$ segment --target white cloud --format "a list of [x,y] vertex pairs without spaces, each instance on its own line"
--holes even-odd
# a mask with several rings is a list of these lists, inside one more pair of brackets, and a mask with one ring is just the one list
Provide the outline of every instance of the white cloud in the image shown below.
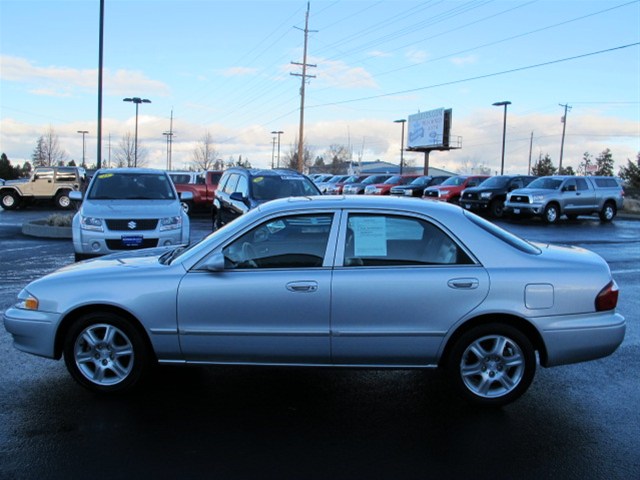
[[414,63],[416,64],[423,63],[430,57],[426,51],[413,49],[406,52],[405,56],[410,63]]
[[246,76],[253,75],[257,72],[257,68],[241,67],[230,67],[226,69],[220,70],[220,72],[223,76],[227,77]]
[[[81,93],[93,93],[97,90],[98,76],[98,69],[80,69],[68,67],[52,66],[41,67],[26,59],[12,56],[0,55],[0,79],[3,81],[24,83],[32,93],[39,95],[58,96],[70,96]],[[112,71],[105,69],[103,73],[103,86],[105,93],[113,95],[126,95],[133,91],[146,91],[148,95],[165,96],[170,92],[168,86],[162,82],[150,79],[141,72],[137,71],[123,70]]]
[[[330,86],[348,89],[377,88],[378,86],[373,77],[364,67],[352,67],[341,61],[334,61],[322,59],[312,59],[313,63],[317,65],[310,74],[316,75],[319,81],[329,85]],[[293,64],[289,70],[292,72],[300,72],[298,67]]]
[[477,56],[473,55],[469,55],[465,57],[455,57],[450,60],[453,64],[458,66],[462,66],[470,64],[474,64],[478,61]]

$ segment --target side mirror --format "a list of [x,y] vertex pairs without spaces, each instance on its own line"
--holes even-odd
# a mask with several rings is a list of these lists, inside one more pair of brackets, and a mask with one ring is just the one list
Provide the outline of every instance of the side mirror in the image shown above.
[[243,202],[244,203],[246,202],[246,198],[244,196],[241,192],[232,192],[230,196],[230,200],[235,201]]
[[189,191],[184,191],[186,192],[179,192],[179,198],[184,201],[192,201],[193,199],[193,192]]
[[73,190],[69,192],[69,199],[73,201],[82,201],[83,197],[83,196],[82,192],[75,190]]
[[202,266],[204,268],[209,271],[214,272],[219,272],[224,271],[225,267],[225,256],[221,253],[215,253],[209,257]]

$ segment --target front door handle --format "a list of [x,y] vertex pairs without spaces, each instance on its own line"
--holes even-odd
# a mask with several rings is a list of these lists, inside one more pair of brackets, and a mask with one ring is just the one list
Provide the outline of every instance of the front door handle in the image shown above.
[[287,283],[286,288],[292,292],[301,293],[311,293],[317,291],[318,287],[317,282],[313,281],[297,281],[295,282],[291,282]]

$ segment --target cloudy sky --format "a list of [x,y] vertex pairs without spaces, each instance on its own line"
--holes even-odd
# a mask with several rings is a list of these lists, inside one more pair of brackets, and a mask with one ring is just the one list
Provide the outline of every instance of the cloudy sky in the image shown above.
[[[595,155],[609,147],[619,168],[640,151],[640,1],[538,0],[435,0],[431,1],[313,0],[310,4],[308,50],[309,76],[306,89],[305,140],[319,156],[334,143],[352,147],[354,159],[400,161],[401,126],[393,121],[415,113],[443,107],[453,109],[453,135],[461,137],[462,149],[431,153],[431,165],[456,171],[477,163],[499,171],[502,142],[503,109],[491,103],[508,100],[505,172],[527,172],[530,148],[534,159],[548,153],[557,166],[562,135],[563,104],[568,106],[563,164],[577,167],[585,151]],[[173,168],[189,166],[194,148],[208,131],[222,160],[241,155],[259,168],[271,165],[273,146],[271,131],[282,130],[281,151],[289,151],[298,133],[300,94],[300,68],[291,62],[302,62],[306,1],[105,0],[103,119],[103,162],[135,126],[135,105],[122,101],[126,96],[151,99],[139,109],[139,142],[148,150],[148,166],[166,168],[166,136],[173,111]],[[38,138],[52,128],[70,159],[82,160],[82,136],[77,130],[86,130],[86,163],[97,162],[97,87],[99,0],[0,0],[0,148],[15,165],[30,159]],[[404,158],[422,165],[422,154],[406,153]]]

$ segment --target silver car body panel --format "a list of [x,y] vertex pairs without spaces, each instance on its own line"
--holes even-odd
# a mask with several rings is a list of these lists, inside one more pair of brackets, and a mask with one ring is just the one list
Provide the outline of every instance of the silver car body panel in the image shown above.
[[[535,254],[521,251],[474,224],[458,206],[398,197],[359,196],[282,199],[265,204],[219,230],[166,264],[158,262],[159,252],[145,251],[117,254],[71,265],[31,283],[26,290],[41,301],[37,312],[13,306],[4,312],[5,328],[13,335],[16,348],[45,357],[59,356],[54,347],[57,328],[80,309],[106,307],[119,309],[142,324],[160,362],[305,365],[349,365],[391,367],[425,367],[438,365],[447,342],[459,327],[476,318],[511,318],[530,324],[542,339],[547,367],[602,357],[616,350],[625,335],[625,319],[614,311],[595,312],[594,299],[611,280],[610,268],[600,256],[581,248],[539,244]],[[418,217],[443,229],[472,259],[465,265],[343,266],[347,215],[366,212]],[[285,214],[334,214],[323,263],[320,267],[289,269],[275,268],[210,271],[203,267],[207,259],[262,222]]]

